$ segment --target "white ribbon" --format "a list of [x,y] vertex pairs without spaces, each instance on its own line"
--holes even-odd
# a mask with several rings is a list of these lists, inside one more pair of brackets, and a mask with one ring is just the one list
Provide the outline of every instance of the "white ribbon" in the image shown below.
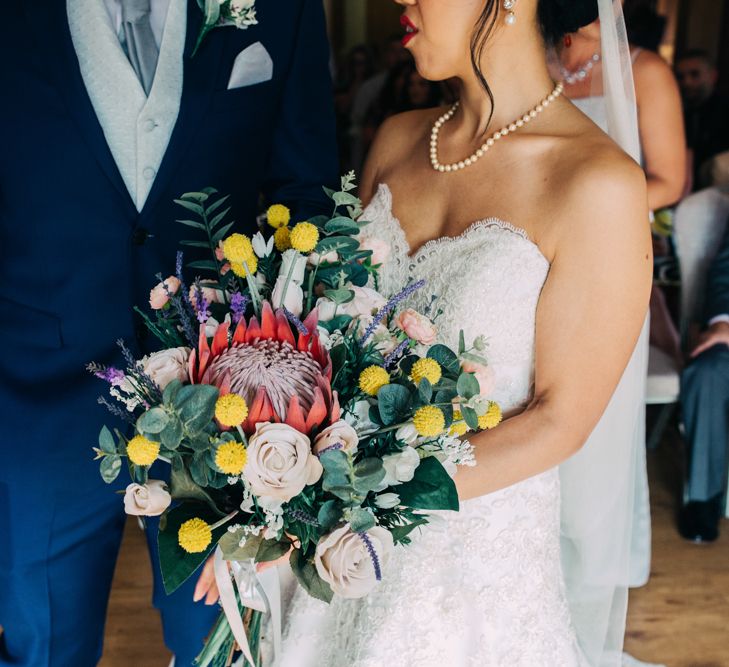
[[269,613],[271,616],[275,654],[280,654],[281,644],[281,601],[279,575],[277,567],[271,567],[263,572],[258,573],[253,562],[225,561],[221,550],[219,546],[214,553],[214,572],[222,606],[234,637],[246,659],[254,667],[256,663],[253,658],[233,586],[234,581],[242,606],[264,613]]

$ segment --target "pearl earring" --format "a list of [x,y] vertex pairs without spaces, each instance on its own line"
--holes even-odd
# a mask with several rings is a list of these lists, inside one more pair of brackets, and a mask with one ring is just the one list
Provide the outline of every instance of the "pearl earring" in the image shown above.
[[503,7],[507,14],[505,18],[505,23],[508,25],[514,25],[516,22],[516,16],[513,9],[516,4],[516,0],[503,0]]

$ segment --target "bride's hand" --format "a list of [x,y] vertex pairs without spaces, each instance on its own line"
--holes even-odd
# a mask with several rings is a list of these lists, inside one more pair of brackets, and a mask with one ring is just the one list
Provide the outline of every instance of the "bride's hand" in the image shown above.
[[197,602],[205,598],[205,605],[213,605],[219,600],[219,592],[215,578],[214,571],[214,557],[210,556],[203,567],[194,591],[193,597],[193,601]]

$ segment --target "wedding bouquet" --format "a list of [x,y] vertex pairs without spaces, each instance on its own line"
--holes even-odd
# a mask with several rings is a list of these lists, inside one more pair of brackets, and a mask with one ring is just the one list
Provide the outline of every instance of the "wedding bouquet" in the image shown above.
[[[255,665],[262,611],[275,610],[254,565],[288,556],[294,575],[310,595],[327,602],[335,595],[352,598],[365,596],[379,584],[395,545],[408,545],[411,531],[428,523],[428,510],[458,510],[458,497],[452,479],[456,466],[474,464],[470,443],[462,438],[468,431],[495,427],[501,419],[500,407],[481,394],[474,368],[486,366],[483,337],[467,346],[462,334],[458,351],[436,343],[438,312],[418,312],[406,307],[409,295],[425,287],[423,282],[410,283],[389,299],[377,292],[379,257],[374,257],[351,174],[343,177],[340,192],[328,191],[334,213],[291,226],[288,208],[274,204],[266,215],[273,236],[232,234],[225,199],[212,189],[184,195],[176,202],[195,217],[178,221],[201,234],[199,240],[182,241],[185,246],[210,251],[210,259],[192,261],[187,267],[210,275],[185,285],[182,253],[178,253],[175,275],[160,281],[150,294],[151,315],[139,312],[164,349],[137,361],[120,340],[126,360],[125,370],[91,364],[90,370],[110,384],[110,393],[120,404],[99,400],[132,425],[128,434],[103,427],[96,451],[104,481],[113,482],[126,459],[132,480],[123,499],[128,514],[162,515],[158,540],[163,579],[168,594],[178,588],[212,553],[224,611],[197,662],[222,666],[238,645]],[[159,460],[170,465],[169,483],[148,479],[149,467]]]

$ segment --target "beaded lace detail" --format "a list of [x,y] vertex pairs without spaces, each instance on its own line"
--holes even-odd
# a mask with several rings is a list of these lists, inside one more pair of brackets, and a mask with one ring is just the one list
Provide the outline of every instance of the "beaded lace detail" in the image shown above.
[[[381,584],[369,597],[359,600],[334,599],[329,606],[310,598],[302,589],[296,592],[288,612],[280,667],[572,667],[586,664],[576,642],[567,606],[560,562],[560,504],[558,472],[554,469],[508,488],[461,504],[461,512],[436,512],[432,523],[415,535],[411,546],[397,549],[385,568]],[[456,347],[460,328],[468,340],[485,334],[489,344],[486,352],[493,374],[493,388],[488,393],[507,411],[523,407],[532,396],[536,307],[550,265],[524,231],[495,218],[476,222],[458,236],[430,241],[411,255],[402,227],[393,215],[390,190],[383,184],[363,215],[372,224],[367,233],[389,241],[392,252],[382,271],[381,291],[391,295],[409,280],[425,278],[429,284],[411,297],[409,305],[422,310],[438,294],[434,308],[443,311],[436,320],[440,341]]]

